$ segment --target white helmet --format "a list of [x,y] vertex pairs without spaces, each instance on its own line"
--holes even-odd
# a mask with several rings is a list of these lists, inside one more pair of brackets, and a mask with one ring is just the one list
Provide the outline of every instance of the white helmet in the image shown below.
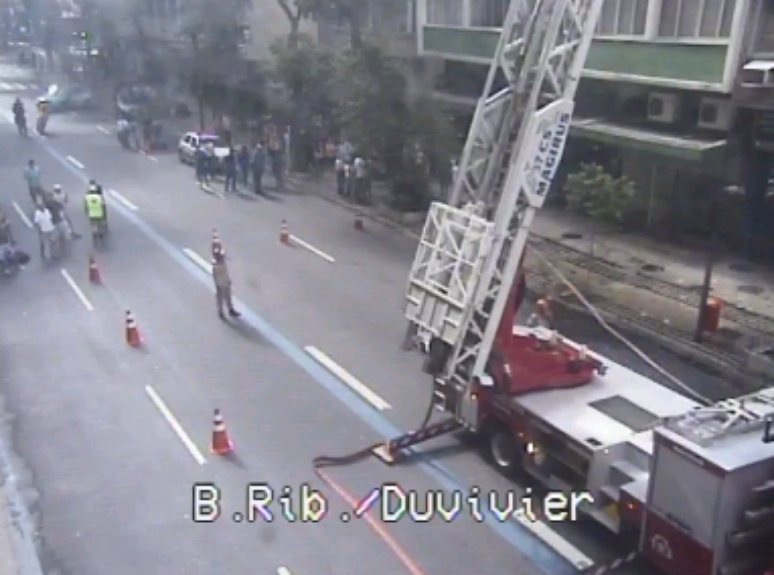
[[53,187],[53,190],[56,191],[61,191],[61,185],[57,184],[56,183]]

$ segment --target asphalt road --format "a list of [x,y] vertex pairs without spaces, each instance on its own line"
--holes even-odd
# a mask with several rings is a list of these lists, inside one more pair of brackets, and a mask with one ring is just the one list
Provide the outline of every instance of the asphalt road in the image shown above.
[[[26,249],[36,255],[36,238],[16,213],[13,202],[28,213],[31,208],[20,171],[28,158],[35,158],[43,168],[45,185],[60,183],[78,200],[86,179],[96,177],[111,193],[111,241],[98,258],[105,285],[87,284],[88,239],[76,241],[62,261],[50,266],[36,259],[18,278],[4,282],[0,318],[0,390],[14,415],[14,449],[31,473],[27,495],[35,510],[44,545],[44,563],[66,573],[274,573],[284,565],[294,574],[360,574],[365,563],[373,573],[468,573],[473,565],[478,573],[573,573],[566,564],[512,522],[477,524],[463,514],[452,523],[403,521],[374,527],[363,520],[342,524],[337,517],[349,506],[335,489],[314,478],[310,462],[316,454],[344,454],[418,424],[429,400],[430,380],[420,372],[421,358],[399,350],[405,326],[402,316],[403,291],[414,249],[414,241],[368,222],[366,234],[354,231],[350,214],[312,195],[294,192],[257,199],[247,194],[220,198],[198,190],[190,168],[179,164],[173,153],[150,157],[121,151],[107,124],[86,116],[53,116],[48,139],[21,140],[8,123],[0,124],[2,201]],[[329,472],[335,483],[355,500],[387,481],[424,493],[438,488],[503,492],[515,488],[482,463],[475,451],[455,438],[444,438],[430,459],[393,469],[371,461]],[[326,493],[332,510],[323,526],[277,521],[271,524],[236,524],[228,520],[250,481],[297,487],[306,482]],[[207,259],[212,228],[218,228],[226,247],[243,319],[229,326],[216,318],[209,279],[194,253]],[[608,357],[651,375],[631,354],[584,317],[560,317],[562,332]],[[191,520],[191,485],[200,480],[221,485],[229,509],[216,525],[194,525]],[[552,526],[596,562],[606,562],[622,550],[591,525]],[[709,396],[726,394],[722,384],[665,353],[636,342],[674,373]],[[222,409],[237,448],[235,462],[211,457],[206,451],[213,407]],[[329,358],[370,390],[364,399],[319,365],[310,352]],[[132,309],[147,340],[144,351],[127,348],[123,340],[123,313]],[[161,412],[167,408],[206,462],[200,465]],[[292,234],[315,250],[279,244],[281,221],[286,220]],[[61,270],[67,271],[89,305],[83,303]],[[0,95],[0,109],[9,110],[10,99]],[[152,399],[158,395],[165,404],[161,411]],[[74,212],[76,228],[85,224]]]

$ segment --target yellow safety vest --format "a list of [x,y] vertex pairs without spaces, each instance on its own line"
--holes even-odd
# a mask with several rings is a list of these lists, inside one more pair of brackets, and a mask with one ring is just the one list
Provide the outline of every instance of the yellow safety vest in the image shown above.
[[91,220],[99,220],[104,219],[105,213],[103,199],[100,195],[94,194],[87,194],[85,197],[86,208],[88,217]]

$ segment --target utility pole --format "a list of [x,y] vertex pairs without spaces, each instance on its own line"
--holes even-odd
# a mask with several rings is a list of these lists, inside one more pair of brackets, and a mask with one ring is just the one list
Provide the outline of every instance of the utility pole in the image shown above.
[[710,208],[709,213],[710,239],[706,259],[705,271],[699,306],[699,310],[694,337],[696,343],[702,342],[707,320],[707,307],[710,296],[713,271],[720,252],[720,243],[718,237],[721,209],[725,205],[726,187],[725,176],[731,159],[740,153],[740,129],[737,124],[739,117],[738,107],[733,106],[726,136],[726,144],[723,150],[722,159],[720,163],[723,176],[717,175],[709,184],[709,192]]
[[694,337],[695,342],[700,343],[702,342],[707,320],[708,312],[707,308],[711,291],[712,276],[719,253],[719,244],[717,236],[719,224],[720,209],[722,202],[721,197],[724,192],[724,188],[719,181],[710,183],[710,200],[709,221],[711,233],[706,258],[706,265],[699,306],[699,312]]

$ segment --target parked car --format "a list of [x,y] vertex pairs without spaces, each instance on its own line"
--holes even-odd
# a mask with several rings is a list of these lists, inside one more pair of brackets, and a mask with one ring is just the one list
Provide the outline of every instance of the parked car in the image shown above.
[[218,165],[218,169],[222,168],[223,160],[229,153],[229,149],[218,135],[207,133],[187,132],[180,140],[178,147],[178,155],[181,163],[194,164],[196,150],[201,146],[212,145]]
[[53,113],[68,111],[90,109],[94,104],[94,96],[90,90],[82,86],[75,85],[64,87],[56,85],[51,85],[45,95],[39,96],[38,101],[45,99],[49,101],[49,111]]

